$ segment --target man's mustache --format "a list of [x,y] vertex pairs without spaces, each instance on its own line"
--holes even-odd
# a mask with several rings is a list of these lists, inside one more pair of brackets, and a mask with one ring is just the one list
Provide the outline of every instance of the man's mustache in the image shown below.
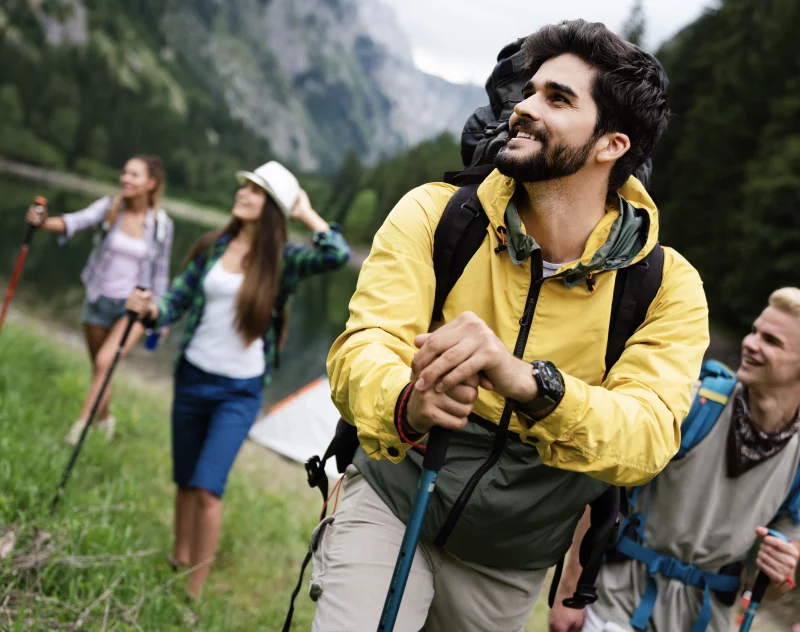
[[548,139],[548,133],[543,129],[536,128],[536,125],[531,122],[524,119],[519,119],[511,128],[512,135],[511,133],[509,140],[520,132],[523,132],[532,136],[539,140],[543,145],[547,143]]

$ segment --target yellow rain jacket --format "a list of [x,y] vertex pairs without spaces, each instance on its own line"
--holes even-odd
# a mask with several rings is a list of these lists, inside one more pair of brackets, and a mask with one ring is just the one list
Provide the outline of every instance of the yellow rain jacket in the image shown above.
[[[642,323],[605,379],[605,355],[616,270],[641,260],[658,242],[658,217],[653,201],[634,177],[619,190],[619,205],[611,206],[590,236],[580,262],[564,266],[542,283],[523,357],[526,361],[549,360],[563,373],[566,393],[554,412],[531,427],[513,415],[507,445],[498,462],[482,477],[446,546],[462,559],[497,566],[541,569],[556,562],[570,544],[572,531],[584,507],[609,485],[643,485],[665,467],[680,445],[680,424],[689,410],[691,390],[708,344],[707,306],[699,274],[675,250],[664,248],[663,282]],[[399,439],[393,419],[399,395],[409,381],[409,368],[415,353],[414,338],[429,329],[435,289],[432,255],[434,231],[455,187],[431,183],[409,192],[397,205],[375,237],[371,252],[362,268],[345,332],[334,343],[327,362],[334,403],[346,420],[356,426],[362,448],[353,462],[395,513],[405,521],[415,490],[420,458]],[[481,185],[477,194],[490,220],[488,235],[449,294],[443,309],[445,323],[465,311],[475,312],[513,352],[532,277],[530,258],[515,266],[506,252],[494,252],[516,182],[494,171]],[[447,461],[439,479],[422,538],[431,540],[467,481],[491,450],[505,401],[498,394],[481,389],[473,412],[486,423],[472,423],[453,436]],[[595,292],[579,280],[594,272]]]

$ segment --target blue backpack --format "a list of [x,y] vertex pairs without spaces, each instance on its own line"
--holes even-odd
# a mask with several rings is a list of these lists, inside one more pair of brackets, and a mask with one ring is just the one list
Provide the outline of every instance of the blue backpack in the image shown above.
[[[681,444],[675,458],[682,458],[705,438],[713,428],[734,389],[737,382],[734,372],[722,363],[714,360],[708,360],[703,365],[700,376],[701,386],[689,413],[683,423]],[[780,508],[778,514],[788,513],[795,524],[800,523],[800,468],[798,468],[788,496]]]
[[[654,577],[656,573],[698,588],[704,592],[703,604],[691,632],[704,632],[708,627],[711,617],[711,591],[735,596],[739,588],[739,573],[710,573],[702,571],[673,557],[657,553],[643,544],[646,540],[644,533],[647,513],[646,507],[643,513],[633,512],[627,519],[615,551],[625,557],[632,558],[646,565],[650,574],[644,594],[631,619],[631,625],[638,630],[645,630],[657,597],[657,588]],[[706,438],[719,418],[737,383],[735,373],[722,363],[712,360],[704,362],[700,375],[701,385],[690,410],[681,427],[682,435],[680,447],[674,458],[679,459],[683,457]],[[798,468],[787,498],[779,509],[778,516],[788,512],[795,524],[800,523],[800,468]],[[639,492],[647,486],[634,488],[630,503],[634,509]],[[655,486],[657,482],[657,477],[647,485]]]

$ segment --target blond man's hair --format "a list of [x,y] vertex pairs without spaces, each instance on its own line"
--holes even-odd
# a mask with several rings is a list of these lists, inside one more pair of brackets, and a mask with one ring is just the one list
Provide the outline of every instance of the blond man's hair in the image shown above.
[[774,308],[793,316],[800,321],[800,288],[794,287],[785,287],[777,290],[772,293],[769,299],[769,305]]

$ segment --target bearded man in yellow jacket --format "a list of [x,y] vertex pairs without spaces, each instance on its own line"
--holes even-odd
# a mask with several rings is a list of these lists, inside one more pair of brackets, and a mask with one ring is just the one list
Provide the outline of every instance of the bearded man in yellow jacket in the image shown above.
[[426,518],[395,629],[402,632],[522,631],[548,568],[564,556],[584,507],[611,486],[639,485],[657,475],[679,447],[680,429],[708,341],[707,306],[699,275],[679,253],[664,247],[662,281],[643,319],[613,366],[605,366],[616,275],[658,248],[658,214],[651,197],[631,174],[650,156],[668,121],[666,86],[654,60],[600,25],[579,20],[541,28],[524,43],[531,78],[510,120],[511,137],[476,194],[489,220],[487,235],[447,297],[441,321],[430,327],[436,282],[433,265],[434,231],[456,187],[439,183],[415,188],[398,203],[376,236],[353,297],[346,329],[334,344],[327,361],[333,400],[345,420],[357,427],[360,446],[345,476],[343,502],[317,546],[312,577],[319,598],[313,631],[375,631],[417,484],[421,458],[411,447],[436,425],[455,430]]

